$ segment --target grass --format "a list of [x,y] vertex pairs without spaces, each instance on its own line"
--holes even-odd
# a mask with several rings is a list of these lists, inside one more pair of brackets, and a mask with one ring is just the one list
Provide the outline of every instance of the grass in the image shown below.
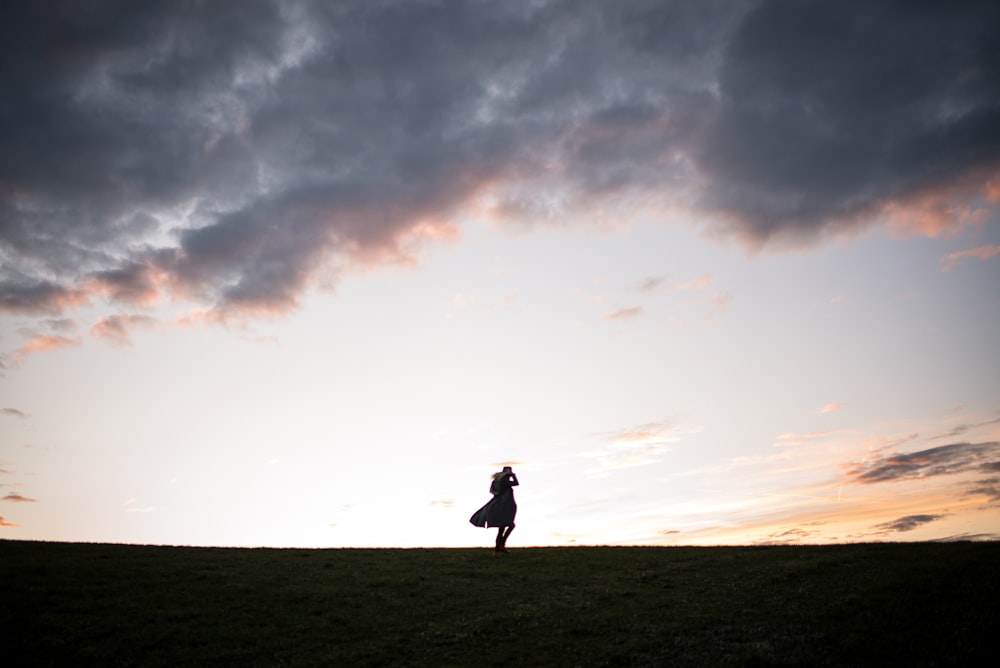
[[357,666],[380,665],[435,666],[728,666],[970,665],[994,658],[1000,596],[1000,543],[876,544],[812,547],[621,548],[612,547],[519,549],[498,560],[487,549],[347,549],[323,550],[192,548],[0,541],[0,625],[5,655],[26,657],[29,666]]

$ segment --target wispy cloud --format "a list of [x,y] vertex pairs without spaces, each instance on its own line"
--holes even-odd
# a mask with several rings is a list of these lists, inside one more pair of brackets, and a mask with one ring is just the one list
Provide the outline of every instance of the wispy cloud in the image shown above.
[[659,461],[664,453],[668,451],[672,445],[680,441],[686,436],[699,432],[700,428],[679,424],[670,420],[651,422],[615,431],[595,434],[601,445],[582,453],[583,457],[597,460],[599,467],[589,472],[599,473],[617,469],[648,465]]
[[32,498],[26,497],[16,492],[10,492],[3,497],[0,497],[0,501],[12,502],[17,503],[23,503],[28,502],[33,503],[38,501]]
[[611,321],[620,321],[633,319],[642,315],[645,310],[641,307],[627,307],[610,312],[604,315],[604,319]]
[[642,292],[651,292],[655,291],[664,285],[667,280],[667,276],[653,276],[643,279],[638,286],[638,290]]
[[125,503],[125,512],[142,514],[154,512],[157,508],[155,506],[143,505],[139,504],[138,499],[128,499]]
[[821,529],[809,529],[798,527],[769,533],[763,540],[755,541],[759,544],[779,545],[784,544],[799,544],[803,542],[807,542],[812,539],[816,539],[823,535]]
[[942,514],[919,514],[902,517],[895,520],[878,524],[872,527],[875,533],[882,534],[911,531],[919,527],[947,516]]
[[1,409],[0,410],[0,414],[8,415],[22,419],[26,419],[29,417],[28,414],[18,409],[6,407]]
[[149,327],[157,323],[154,318],[142,315],[128,315],[118,314],[104,317],[91,328],[90,333],[92,337],[105,340],[113,345],[120,347],[126,347],[131,345],[130,332],[136,328],[141,327]]
[[16,361],[20,361],[33,354],[79,345],[81,341],[78,337],[71,337],[60,335],[38,335],[31,338],[14,353],[13,358]]
[[818,409],[817,412],[819,414],[826,414],[834,412],[841,410],[845,405],[841,403],[828,403]]
[[712,317],[716,316],[728,310],[734,301],[735,298],[732,292],[728,291],[719,291],[712,295],[709,301]]
[[959,443],[941,446],[910,453],[896,453],[878,456],[849,470],[848,474],[854,481],[864,484],[878,483],[946,475],[970,471],[982,470],[1000,460],[1000,443],[994,442],[985,443]]
[[694,291],[706,289],[712,285],[714,279],[711,274],[705,274],[698,277],[678,284],[675,289],[681,291]]
[[970,259],[987,260],[1000,254],[1000,245],[986,245],[962,251],[951,253],[943,257],[941,271],[948,272],[955,268],[959,264]]
[[2,516],[0,516],[0,527],[19,527],[20,525],[16,523],[8,521]]
[[[966,490],[966,494],[972,496],[985,496],[988,502],[993,503],[1000,502],[1000,477],[993,477],[974,481]],[[979,469],[988,472],[1000,472],[1000,462],[994,462],[984,465]]]

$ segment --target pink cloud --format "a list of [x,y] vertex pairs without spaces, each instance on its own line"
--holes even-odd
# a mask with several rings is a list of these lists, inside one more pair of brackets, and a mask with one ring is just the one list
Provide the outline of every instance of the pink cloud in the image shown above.
[[34,286],[15,289],[6,288],[0,296],[0,312],[31,313],[61,313],[67,310],[89,303],[89,296],[85,290],[44,283]]
[[966,184],[926,191],[917,194],[905,200],[891,201],[884,206],[883,211],[890,230],[900,236],[916,235],[932,238],[953,234],[966,227],[982,225],[992,212],[988,209],[974,205],[973,198],[979,196],[990,197],[990,185],[981,182],[972,185]]
[[59,335],[41,335],[30,338],[27,343],[14,353],[14,359],[18,361],[22,360],[32,354],[58,349],[70,346],[79,345],[80,339],[76,337],[70,337]]
[[946,272],[951,271],[958,264],[968,259],[977,259],[985,261],[1000,254],[1000,245],[985,245],[974,248],[949,254],[942,258],[942,266],[941,271]]
[[605,320],[625,320],[634,318],[642,315],[643,311],[642,307],[630,307],[617,310],[607,314],[604,317]]
[[841,410],[844,406],[844,404],[838,403],[829,403],[819,408],[817,412],[820,414],[824,414],[833,412]]
[[84,287],[91,292],[114,301],[139,306],[151,306],[160,301],[170,285],[169,276],[162,270],[157,268],[152,261],[147,260],[118,269],[99,272],[89,279]]
[[142,326],[149,326],[157,322],[153,318],[141,315],[124,315],[120,314],[104,317],[91,328],[90,333],[92,337],[105,340],[113,345],[121,347],[131,346],[130,333],[134,328]]
[[731,292],[725,291],[721,291],[716,293],[711,297],[710,302],[711,306],[716,310],[719,311],[727,309],[733,302],[734,298]]
[[0,527],[19,527],[19,524],[7,521],[3,516],[0,516]]
[[710,286],[713,281],[713,276],[710,274],[705,274],[697,278],[687,281],[676,286],[676,290],[701,290]]

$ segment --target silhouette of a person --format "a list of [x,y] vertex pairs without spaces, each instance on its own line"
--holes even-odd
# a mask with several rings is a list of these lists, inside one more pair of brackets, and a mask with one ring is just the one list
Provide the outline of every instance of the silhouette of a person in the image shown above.
[[495,555],[507,554],[506,544],[507,539],[515,527],[514,520],[517,511],[517,507],[512,488],[519,485],[517,477],[513,472],[510,466],[505,466],[502,470],[491,475],[493,479],[490,488],[492,498],[471,516],[470,521],[473,525],[481,527],[498,527],[494,551]]

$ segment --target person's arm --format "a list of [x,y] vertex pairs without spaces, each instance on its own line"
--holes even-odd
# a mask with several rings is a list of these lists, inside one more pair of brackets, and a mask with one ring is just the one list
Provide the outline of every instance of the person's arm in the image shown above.
[[509,483],[511,487],[516,486],[520,485],[519,484],[516,474],[512,473],[511,473],[509,477]]

